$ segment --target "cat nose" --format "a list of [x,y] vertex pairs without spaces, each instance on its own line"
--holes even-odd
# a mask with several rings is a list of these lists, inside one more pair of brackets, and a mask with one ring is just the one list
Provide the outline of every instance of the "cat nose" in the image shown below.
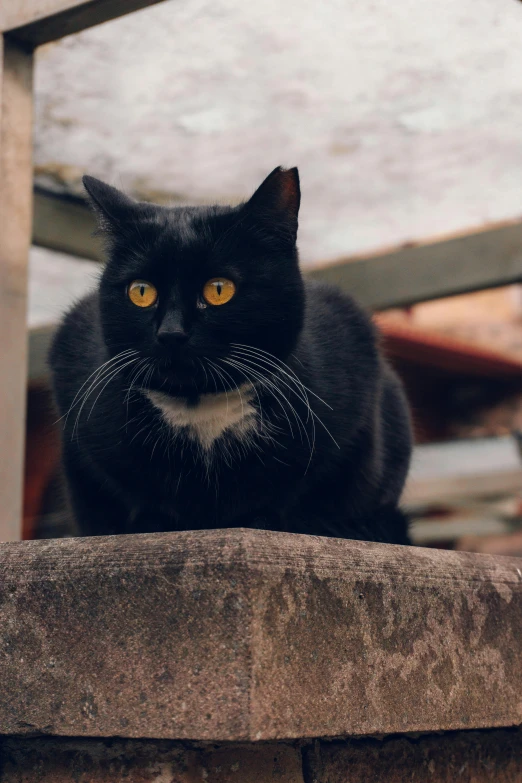
[[161,326],[158,331],[157,334],[158,341],[163,345],[173,347],[180,346],[186,343],[189,337],[189,335],[182,327],[172,328]]
[[179,311],[169,311],[165,316],[157,331],[157,339],[162,345],[172,347],[178,347],[186,343],[190,335],[186,329],[183,320],[183,314]]

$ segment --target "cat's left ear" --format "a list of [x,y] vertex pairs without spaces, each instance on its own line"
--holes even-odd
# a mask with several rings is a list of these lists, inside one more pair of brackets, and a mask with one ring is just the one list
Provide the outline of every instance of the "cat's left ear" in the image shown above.
[[110,232],[121,232],[134,220],[138,203],[115,188],[91,176],[84,176],[82,182],[90,198],[91,203],[98,217],[101,229]]
[[285,169],[277,167],[266,178],[245,206],[248,212],[252,215],[270,231],[271,227],[278,236],[285,236],[294,243],[296,239],[298,226],[298,215],[300,203],[300,189],[298,168]]

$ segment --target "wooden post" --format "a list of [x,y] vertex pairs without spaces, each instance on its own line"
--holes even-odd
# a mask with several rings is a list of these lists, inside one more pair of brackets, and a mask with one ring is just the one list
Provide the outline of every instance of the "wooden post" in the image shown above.
[[36,46],[153,4],[160,0],[9,0],[2,0],[0,7],[0,280],[1,284],[0,315],[0,346],[1,368],[0,391],[0,542],[20,539],[21,531],[27,363],[27,334],[26,327],[28,256],[32,225],[32,111],[33,51]]
[[21,531],[22,481],[23,470],[27,360],[27,342],[26,323],[28,256],[32,219],[32,87],[33,57],[31,47],[18,44],[4,34],[0,39],[0,265],[1,294],[0,315],[1,362],[2,372],[0,386],[0,541],[19,540]]

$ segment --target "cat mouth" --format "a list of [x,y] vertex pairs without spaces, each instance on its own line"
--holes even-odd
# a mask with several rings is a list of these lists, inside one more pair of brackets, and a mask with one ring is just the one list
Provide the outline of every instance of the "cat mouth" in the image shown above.
[[142,381],[139,385],[143,391],[156,391],[177,396],[184,394],[205,393],[207,384],[204,371],[200,363],[193,357],[186,357],[182,359],[177,356],[175,360],[166,358],[156,359],[151,362],[155,369],[150,374],[145,373]]

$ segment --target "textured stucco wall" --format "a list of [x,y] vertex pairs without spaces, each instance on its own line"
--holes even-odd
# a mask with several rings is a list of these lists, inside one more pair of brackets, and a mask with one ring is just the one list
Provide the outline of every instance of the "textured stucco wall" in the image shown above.
[[27,323],[30,328],[42,327],[57,323],[60,317],[70,304],[84,295],[96,285],[100,267],[96,262],[75,258],[38,247],[33,247],[30,254],[29,277],[29,291]]
[[431,236],[522,214],[522,5],[514,0],[441,0],[436,5],[415,0],[342,2],[338,0],[267,0],[256,4],[230,0],[169,0],[158,6],[39,49],[36,85],[36,163],[42,179],[62,179],[72,187],[83,169],[152,198],[156,195],[193,200],[238,199],[249,193],[274,165],[299,165],[304,189],[300,241],[305,262]]

